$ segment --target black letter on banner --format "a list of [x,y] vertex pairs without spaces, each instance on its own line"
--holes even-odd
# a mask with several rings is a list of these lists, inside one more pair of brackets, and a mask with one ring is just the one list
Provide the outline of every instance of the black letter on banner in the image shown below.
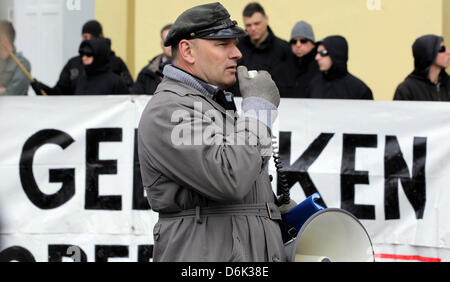
[[138,248],[138,262],[149,262],[149,260],[153,258],[153,245],[139,245]]
[[414,137],[412,178],[410,177],[409,170],[402,153],[396,136],[386,136],[385,161],[385,220],[400,219],[398,192],[398,181],[400,180],[404,191],[408,199],[415,211],[417,219],[423,219],[424,212],[426,201],[426,178],[425,173],[427,138],[421,137]]
[[144,192],[142,180],[138,155],[138,132],[135,128],[134,149],[134,153],[133,184],[133,210],[149,210],[150,206],[147,199],[144,195]]
[[62,183],[61,189],[56,193],[52,195],[47,195],[41,192],[37,184],[33,175],[33,162],[36,151],[45,144],[55,144],[64,149],[71,145],[74,141],[71,136],[61,131],[48,129],[40,131],[28,139],[24,145],[21,156],[20,163],[20,178],[25,193],[33,204],[42,209],[53,209],[62,205],[71,199],[75,194],[75,186],[74,179],[75,169],[53,169],[49,170],[49,183]]
[[99,144],[102,142],[122,142],[122,128],[103,128],[101,129],[88,129],[86,135],[86,187],[85,208],[92,210],[121,210],[122,206],[121,200],[121,196],[99,196],[99,175],[112,175],[117,174],[117,160],[99,160]]
[[[284,171],[287,178],[287,182],[290,188],[297,182],[299,182],[307,198],[318,191],[308,173],[308,169],[320,155],[331,139],[335,135],[331,133],[323,133],[317,138],[313,142],[300,157],[295,163],[289,166],[291,153],[291,132],[280,132],[279,152],[281,160],[284,166],[282,171]],[[278,175],[277,186],[277,191],[281,191],[281,181]],[[325,207],[326,205],[322,198],[317,203]]]
[[9,248],[8,248],[0,252],[0,262],[9,262],[13,261],[22,262],[35,262],[35,259],[33,255],[26,249],[22,247],[18,246],[14,246]]
[[86,254],[80,247],[71,245],[49,245],[48,248],[48,261],[51,262],[62,262],[62,257],[67,257],[71,258],[75,262],[87,262],[87,258]]
[[111,245],[113,246],[100,245],[96,245],[95,248],[95,258],[96,262],[108,262],[108,258],[121,257],[121,258],[128,257],[129,255],[129,247],[127,246]]
[[341,171],[341,208],[346,210],[353,214],[360,219],[375,219],[375,207],[372,205],[355,205],[355,184],[369,184],[368,171],[355,171],[355,158],[356,148],[360,147],[373,148],[377,148],[377,135],[365,135],[343,134],[343,153]]

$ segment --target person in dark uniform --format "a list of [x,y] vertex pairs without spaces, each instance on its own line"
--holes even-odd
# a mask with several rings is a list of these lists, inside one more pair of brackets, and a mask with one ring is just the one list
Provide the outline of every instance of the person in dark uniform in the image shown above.
[[[54,87],[50,87],[36,80],[31,86],[37,95],[40,95],[40,91],[41,89],[45,91],[47,95],[74,95],[79,78],[84,75],[85,70],[83,65],[81,56],[80,55],[70,59],[61,72],[60,77],[57,83]],[[127,67],[121,58],[116,56],[114,52],[110,50],[110,58],[109,62],[112,72],[120,76],[129,88],[133,85],[133,80]],[[101,25],[98,21],[92,20],[85,24],[82,29],[82,42],[95,38],[103,38],[103,30]],[[111,45],[111,42],[108,38],[108,44]],[[101,93],[105,95],[109,93]]]

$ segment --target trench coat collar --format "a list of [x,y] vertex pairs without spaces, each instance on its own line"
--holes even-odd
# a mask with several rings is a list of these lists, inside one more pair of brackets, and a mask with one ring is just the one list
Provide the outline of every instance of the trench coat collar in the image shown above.
[[164,76],[180,82],[189,86],[197,90],[207,97],[214,99],[215,96],[220,89],[216,86],[207,83],[189,73],[188,73],[183,70],[172,65],[169,65],[164,68],[163,72]]
[[[163,71],[164,76],[169,79],[174,80],[192,88],[196,90],[203,96],[216,108],[225,113],[224,107],[215,101],[215,97],[220,93],[218,92],[223,92],[228,103],[233,103],[233,94],[229,92],[226,92],[214,85],[212,85],[172,65],[166,65]],[[199,93],[194,93],[186,88],[184,90],[176,93],[180,95],[184,96],[188,94],[193,95],[198,95]]]

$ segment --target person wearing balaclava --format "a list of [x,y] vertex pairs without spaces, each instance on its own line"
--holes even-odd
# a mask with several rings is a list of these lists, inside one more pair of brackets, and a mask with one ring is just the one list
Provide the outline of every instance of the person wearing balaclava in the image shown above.
[[[50,87],[37,80],[31,84],[33,89],[37,95],[41,95],[39,90],[44,90],[47,95],[74,95],[78,80],[84,73],[84,68],[82,63],[82,59],[79,55],[70,59],[64,67],[57,83],[54,87]],[[110,64],[112,71],[122,77],[122,78],[126,83],[128,87],[131,87],[134,83],[132,78],[126,65],[120,57],[116,56],[114,52],[110,50]],[[104,38],[102,25],[97,20],[90,20],[83,25],[81,33],[82,42],[95,38]],[[108,41],[110,45],[112,41]]]
[[449,66],[450,50],[445,45],[442,37],[434,35],[425,35],[417,38],[412,47],[414,59],[414,71],[406,77],[406,78],[397,88],[394,96],[394,100],[438,101],[450,101],[450,80],[445,70]]
[[358,78],[351,74],[349,72],[347,68],[348,54],[348,44],[345,38],[336,34],[335,36],[330,36],[317,43],[317,51],[316,60],[322,75],[316,76],[311,82],[309,93],[309,98],[334,99],[366,99],[373,100],[373,96],[372,92],[368,86]]
[[280,94],[285,98],[308,98],[307,94],[311,80],[320,73],[317,62],[315,60],[317,49],[314,33],[311,25],[304,21],[298,21],[292,30],[290,44],[292,53],[286,64],[285,71],[285,75],[281,76],[280,81],[286,80],[287,82],[280,82],[279,85]]
[[108,39],[102,38],[94,38],[83,42],[80,46],[79,52],[84,66],[85,72],[78,80],[74,95],[115,95],[128,94],[129,92],[127,86],[120,76],[112,72],[110,64],[110,44]]

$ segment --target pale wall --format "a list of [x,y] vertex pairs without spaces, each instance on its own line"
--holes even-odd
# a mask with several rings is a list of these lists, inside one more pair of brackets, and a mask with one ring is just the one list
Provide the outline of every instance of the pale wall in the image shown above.
[[[443,14],[443,34],[445,41],[446,46],[449,48],[450,48],[450,0],[443,0],[443,10],[442,8]],[[447,69],[447,72],[450,72],[450,65]]]
[[[329,35],[340,34],[347,38],[350,48],[349,71],[368,84],[374,93],[375,98],[379,100],[391,100],[397,85],[412,71],[413,63],[411,45],[418,36],[431,33],[442,35],[444,26],[448,29],[448,18],[444,23],[444,15],[449,14],[450,0],[381,0],[381,10],[368,10],[367,0],[263,0],[259,1],[264,7],[269,17],[270,24],[276,35],[288,41],[292,27],[298,20],[305,20],[313,25],[317,40]],[[166,24],[175,21],[176,17],[186,9],[196,5],[211,2],[194,0],[123,0],[96,0],[96,16],[104,25],[106,34],[113,39],[115,51],[124,58],[135,58],[127,63],[134,66],[133,71],[136,75],[153,57],[161,52],[159,31]],[[233,0],[220,1],[228,10],[233,18],[242,26],[242,10],[248,2]],[[134,24],[133,42],[127,42],[126,27]],[[133,7],[134,21],[126,17],[131,14],[127,10],[128,6]],[[448,30],[446,36],[450,35]]]
[[104,36],[111,39],[113,51],[126,62],[126,63],[132,72],[134,70],[130,67],[134,63],[128,59],[128,14],[129,0],[95,0],[95,19],[102,23]]

